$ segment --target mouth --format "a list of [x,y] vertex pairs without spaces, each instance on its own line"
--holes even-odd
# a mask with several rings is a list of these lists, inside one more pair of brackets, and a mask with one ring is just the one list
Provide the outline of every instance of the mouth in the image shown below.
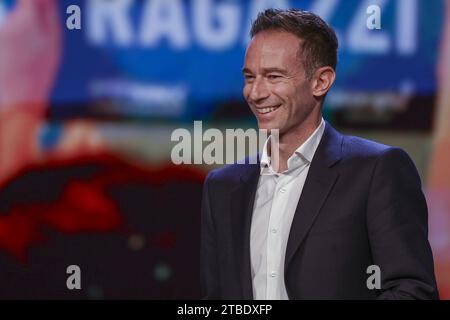
[[268,114],[273,112],[277,110],[280,106],[280,105],[272,107],[256,108],[257,113],[262,114]]

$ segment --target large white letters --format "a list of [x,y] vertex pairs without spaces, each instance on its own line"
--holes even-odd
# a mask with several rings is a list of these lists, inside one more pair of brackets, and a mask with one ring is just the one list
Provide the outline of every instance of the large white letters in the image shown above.
[[133,40],[133,31],[129,17],[129,13],[130,5],[134,2],[131,0],[118,0],[114,1],[106,0],[97,0],[93,1],[87,1],[87,11],[88,35],[91,41],[95,44],[105,44],[107,41],[107,32],[108,26],[111,30],[112,38],[115,43],[121,46],[125,46],[131,44]]
[[[203,46],[209,49],[224,49],[233,45],[238,37],[240,32],[241,10],[239,4],[231,2],[213,5],[212,0],[195,0],[193,8],[194,17],[193,22],[195,32],[198,42]],[[214,27],[215,23],[219,27]]]
[[181,0],[154,0],[152,1],[148,1],[144,9],[144,13],[142,17],[142,23],[140,37],[140,44],[146,47],[153,47],[159,44],[160,40],[165,37],[173,48],[180,49],[186,48],[189,44],[188,31],[183,8],[183,4]]

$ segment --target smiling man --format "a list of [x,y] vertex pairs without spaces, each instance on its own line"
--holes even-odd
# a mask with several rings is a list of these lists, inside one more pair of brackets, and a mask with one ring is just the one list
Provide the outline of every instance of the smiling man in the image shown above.
[[[245,79],[244,96],[257,119],[260,129],[279,130],[279,158],[272,157],[267,141],[257,164],[232,165],[211,172],[205,181],[202,208],[201,274],[204,298],[224,299],[438,299],[431,248],[427,238],[427,207],[416,168],[407,154],[402,150],[355,137],[341,135],[322,119],[322,108],[325,97],[335,80],[338,42],[334,31],[319,17],[307,11],[269,9],[259,14],[251,29],[251,41],[247,49],[243,71]],[[368,285],[368,270],[372,270],[374,265],[379,267],[380,287],[375,289]]]

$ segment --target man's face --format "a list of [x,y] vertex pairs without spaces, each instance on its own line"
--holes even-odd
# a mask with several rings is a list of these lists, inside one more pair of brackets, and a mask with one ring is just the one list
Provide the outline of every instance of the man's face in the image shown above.
[[256,118],[260,129],[279,129],[281,135],[302,124],[314,108],[316,102],[312,93],[311,83],[306,78],[305,71],[299,53],[301,40],[296,36],[290,33],[282,31],[263,31],[254,36],[247,49],[243,71],[245,80],[243,92],[245,98]]

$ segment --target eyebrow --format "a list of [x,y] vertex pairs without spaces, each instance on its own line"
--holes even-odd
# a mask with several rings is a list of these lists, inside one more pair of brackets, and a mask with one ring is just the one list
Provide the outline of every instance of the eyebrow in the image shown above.
[[[287,70],[280,68],[272,67],[274,68],[264,68],[263,71],[265,74],[273,72],[277,72],[283,74],[288,74]],[[242,70],[242,73],[251,73],[253,72],[249,69],[244,67]]]

